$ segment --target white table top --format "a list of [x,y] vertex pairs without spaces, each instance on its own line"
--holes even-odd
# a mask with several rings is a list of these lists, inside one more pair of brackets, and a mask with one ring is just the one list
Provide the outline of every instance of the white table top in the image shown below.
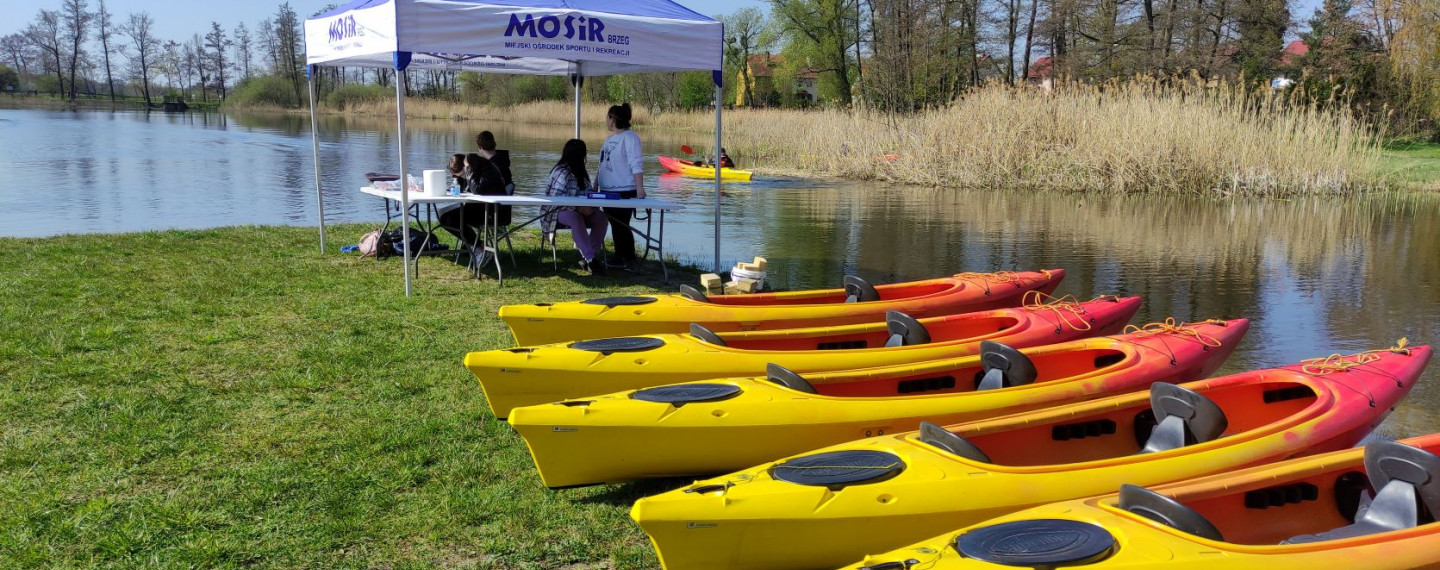
[[[651,198],[622,200],[606,199],[594,199],[583,197],[519,195],[513,196],[461,194],[457,196],[430,196],[421,192],[411,192],[409,198],[412,203],[454,203],[475,202],[517,206],[619,207],[668,211],[686,209],[683,205]],[[396,201],[401,201],[401,193],[397,190],[380,190],[370,186],[360,187],[362,193]]]

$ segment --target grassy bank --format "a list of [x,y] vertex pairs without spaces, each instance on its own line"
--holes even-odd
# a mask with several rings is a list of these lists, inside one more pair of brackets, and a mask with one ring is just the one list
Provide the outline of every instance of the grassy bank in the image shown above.
[[1382,153],[1382,167],[1398,181],[1423,190],[1440,191],[1440,143],[1398,142],[1386,146]]
[[[147,109],[144,97],[118,97],[112,101],[108,96],[92,95],[82,95],[72,102],[68,97],[62,97],[52,94],[26,94],[6,93],[0,99],[0,107],[29,109],[28,108],[65,109],[81,108],[90,109]],[[192,110],[217,111],[221,103],[216,100],[207,102],[195,101],[186,102]],[[157,95],[152,100],[153,105],[152,110],[159,110],[163,99]]]
[[[0,265],[0,369],[0,567],[223,568],[647,568],[656,563],[643,535],[626,517],[632,499],[659,490],[655,483],[551,492],[540,486],[520,437],[489,415],[476,381],[460,364],[466,351],[508,346],[511,338],[494,313],[501,304],[669,290],[654,274],[602,279],[551,268],[530,239],[518,240],[521,266],[504,287],[468,279],[466,270],[440,258],[423,259],[415,298],[402,296],[398,261],[318,254],[313,228],[247,228],[0,240],[10,261]],[[333,230],[338,241],[353,242],[366,228],[346,225]]]

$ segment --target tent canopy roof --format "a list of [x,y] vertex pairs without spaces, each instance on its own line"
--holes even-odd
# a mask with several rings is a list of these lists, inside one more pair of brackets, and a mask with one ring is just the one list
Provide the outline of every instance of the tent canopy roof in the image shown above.
[[487,1],[457,0],[357,0],[305,21],[308,65],[438,69],[549,75],[581,74],[586,76],[671,71],[712,70],[719,79],[723,41],[722,23],[667,0],[510,0]]

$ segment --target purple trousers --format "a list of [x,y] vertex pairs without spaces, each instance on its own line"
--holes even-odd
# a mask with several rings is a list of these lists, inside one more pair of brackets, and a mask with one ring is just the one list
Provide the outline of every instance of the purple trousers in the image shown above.
[[592,261],[603,245],[608,226],[607,216],[598,208],[592,208],[589,216],[582,216],[579,211],[567,209],[557,213],[557,221],[561,224],[570,228],[575,245],[584,260]]

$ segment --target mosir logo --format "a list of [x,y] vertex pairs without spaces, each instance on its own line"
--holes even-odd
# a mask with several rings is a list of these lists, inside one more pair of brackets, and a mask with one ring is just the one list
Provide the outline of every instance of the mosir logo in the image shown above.
[[338,18],[330,24],[328,31],[329,33],[329,42],[333,43],[363,36],[363,30],[358,27],[354,17],[352,15]]
[[596,18],[568,16],[544,16],[538,19],[529,14],[525,15],[523,21],[516,15],[512,13],[504,37],[518,36],[552,38],[561,37],[568,39],[604,43],[604,23]]

